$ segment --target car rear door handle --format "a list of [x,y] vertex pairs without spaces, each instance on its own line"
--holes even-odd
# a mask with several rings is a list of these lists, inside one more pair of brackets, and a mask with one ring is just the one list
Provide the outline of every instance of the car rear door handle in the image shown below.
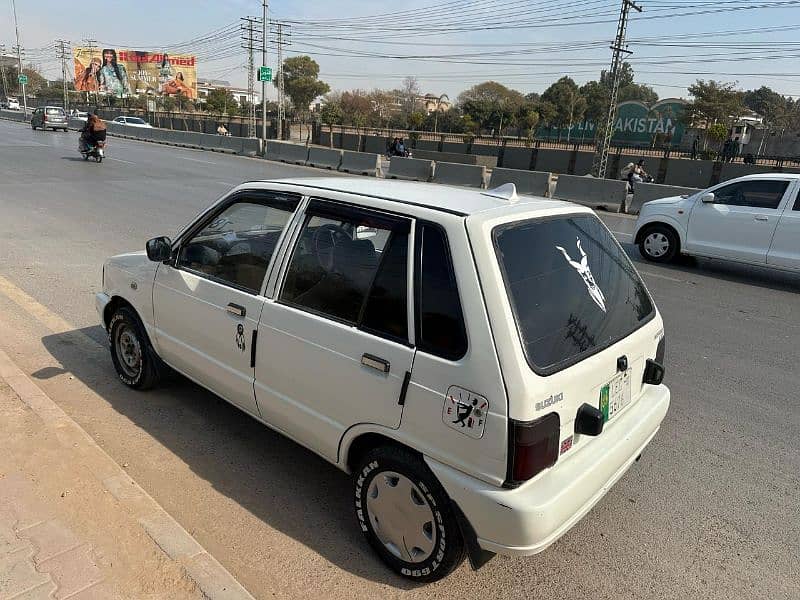
[[757,221],[767,222],[769,219],[769,217],[767,216],[761,215],[757,215],[753,218]]
[[379,371],[383,373],[389,373],[390,369],[390,363],[382,358],[366,353],[362,355],[361,364]]
[[246,309],[242,306],[234,303],[229,303],[226,308],[226,311],[229,313],[239,317],[245,317],[246,313]]

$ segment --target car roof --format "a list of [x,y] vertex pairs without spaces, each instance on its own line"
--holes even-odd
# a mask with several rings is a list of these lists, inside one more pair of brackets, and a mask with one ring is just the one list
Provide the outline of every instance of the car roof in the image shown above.
[[279,179],[247,182],[241,188],[257,188],[270,183],[298,186],[320,190],[346,193],[418,206],[464,216],[512,206],[535,210],[540,209],[561,209],[574,208],[575,204],[534,196],[518,195],[514,201],[491,195],[492,191],[438,184],[370,178],[340,177],[310,177],[303,178]]
[[[769,172],[767,173],[761,173],[748,175],[737,178],[737,180],[766,179],[800,179],[800,173],[782,172]],[[726,182],[719,182],[722,183],[728,183]]]

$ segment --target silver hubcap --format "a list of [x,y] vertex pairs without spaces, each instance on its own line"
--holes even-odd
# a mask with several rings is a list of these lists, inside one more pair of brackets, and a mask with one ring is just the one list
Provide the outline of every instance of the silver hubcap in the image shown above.
[[374,532],[389,552],[404,561],[415,563],[422,562],[431,556],[435,547],[437,533],[435,528],[433,511],[424,495],[409,479],[398,473],[386,471],[379,473],[372,481],[367,492],[366,508]]
[[135,333],[129,325],[121,325],[117,333],[116,345],[118,357],[120,358],[120,365],[129,377],[135,377],[141,369],[142,355],[140,343]]
[[644,241],[644,246],[648,255],[657,258],[664,256],[668,251],[670,246],[668,238],[662,233],[658,232],[654,232],[647,236]]

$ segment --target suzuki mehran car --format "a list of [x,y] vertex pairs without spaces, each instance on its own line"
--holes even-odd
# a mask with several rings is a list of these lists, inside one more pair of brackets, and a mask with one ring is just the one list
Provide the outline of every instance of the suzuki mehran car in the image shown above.
[[31,120],[31,127],[34,131],[38,128],[43,130],[50,129],[54,131],[61,128],[64,132],[68,131],[69,124],[67,115],[63,108],[50,106],[36,108],[33,113]]
[[148,240],[145,251],[111,257],[103,267],[103,291],[96,296],[98,313],[109,335],[112,361],[122,383],[141,390],[154,385],[166,364],[352,475],[355,523],[388,567],[412,580],[431,581],[444,577],[467,556],[476,569],[495,554],[530,555],[543,551],[578,522],[638,458],[659,429],[671,399],[663,383],[665,340],[662,318],[630,260],[604,224],[589,209],[564,202],[518,196],[512,183],[488,192],[420,183],[344,178],[319,178],[252,182],[237,187],[197,217],[172,240],[164,236]]

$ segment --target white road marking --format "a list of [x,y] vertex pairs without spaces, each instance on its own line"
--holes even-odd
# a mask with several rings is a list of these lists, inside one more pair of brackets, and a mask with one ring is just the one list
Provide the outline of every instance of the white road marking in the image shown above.
[[196,159],[186,157],[176,156],[176,158],[183,160],[201,163],[208,164],[216,165],[217,163],[215,162]]
[[110,160],[124,163],[134,165],[138,164],[136,163],[121,159],[110,157],[106,157],[105,160]]
[[643,270],[638,270],[641,274],[656,278],[662,279],[674,282],[680,283],[684,283],[685,280],[680,279]]

